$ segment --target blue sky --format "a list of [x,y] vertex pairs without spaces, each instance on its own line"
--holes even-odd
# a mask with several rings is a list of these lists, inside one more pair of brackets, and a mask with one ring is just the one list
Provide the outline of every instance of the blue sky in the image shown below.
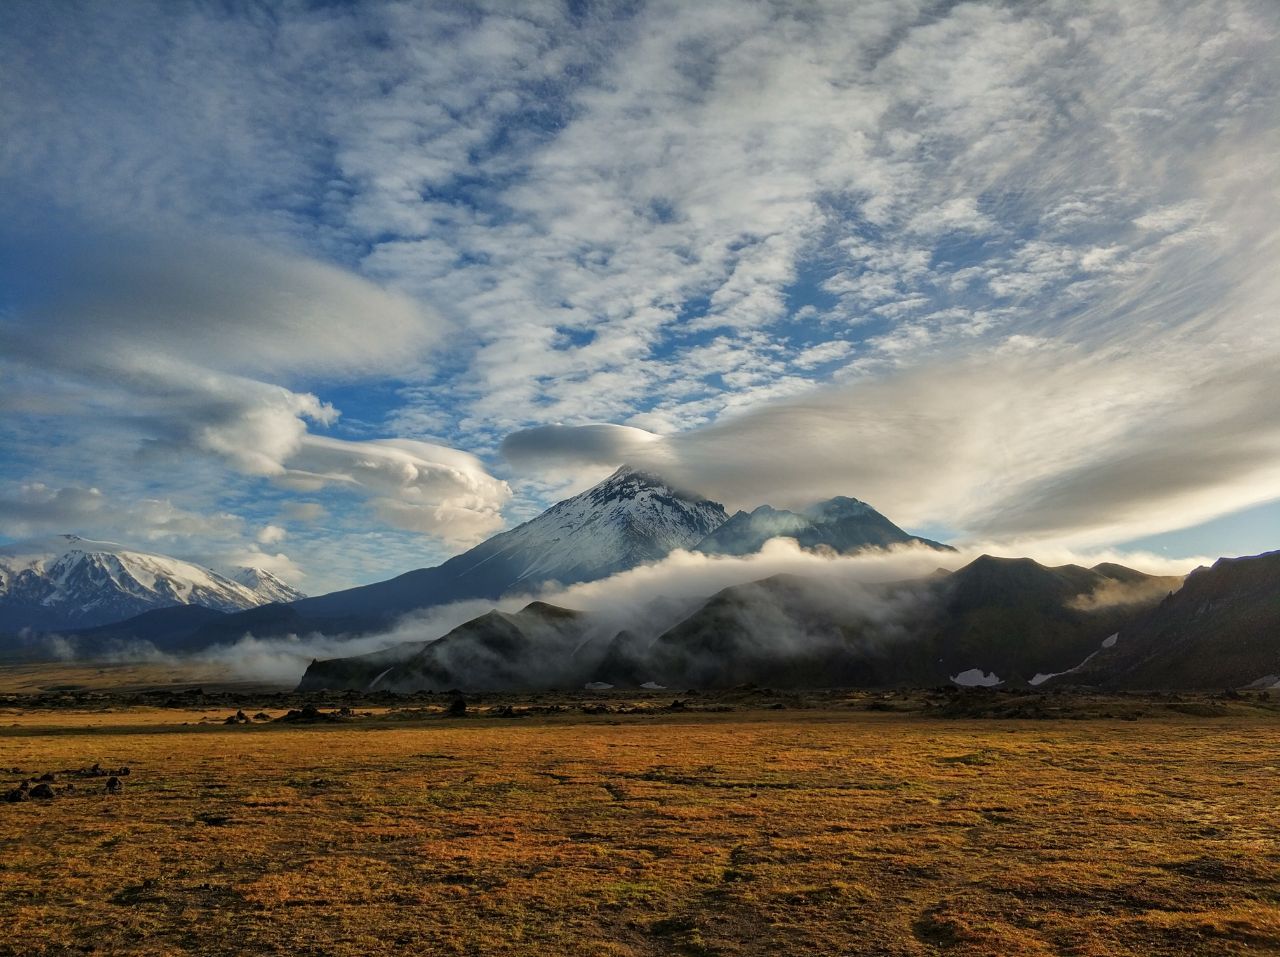
[[80,531],[214,564],[263,564],[314,592],[432,564],[632,460],[735,507],[798,505],[839,493],[866,499],[909,529],[1004,550],[1131,548],[1167,558],[1246,553],[1280,545],[1280,328],[1275,268],[1280,10],[1272,3],[755,3],[46,4],[14,0],[0,12],[0,538]]

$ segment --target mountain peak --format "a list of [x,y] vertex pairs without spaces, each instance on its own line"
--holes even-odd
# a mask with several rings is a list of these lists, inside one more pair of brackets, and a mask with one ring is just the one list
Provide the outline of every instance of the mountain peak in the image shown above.
[[226,612],[245,610],[267,602],[281,600],[283,588],[296,598],[297,594],[274,578],[262,580],[262,588],[218,574],[206,567],[164,555],[142,551],[114,543],[88,540],[74,534],[62,534],[39,540],[19,542],[0,547],[0,631],[34,628],[43,630],[88,627],[126,619],[155,609],[181,605],[198,605]]
[[846,554],[866,548],[882,548],[900,544],[918,544],[941,550],[952,550],[947,546],[908,534],[867,504],[851,497],[839,496],[809,506],[800,513],[761,505],[750,513],[739,512],[697,546],[697,550],[709,554],[746,555],[756,553],[770,538],[787,537],[795,539],[802,548],[827,548]]
[[803,514],[817,521],[827,522],[863,516],[880,515],[873,507],[855,498],[844,496],[837,496],[814,504],[804,509]]
[[623,464],[609,476],[581,494],[591,496],[593,500],[602,501],[622,497],[632,497],[646,490],[660,491],[678,498],[699,501],[707,501],[697,494],[686,490],[679,489],[659,474],[632,466],[628,464]]
[[232,573],[231,579],[255,592],[269,602],[289,602],[305,597],[304,593],[290,585],[268,570],[257,566],[241,566]]

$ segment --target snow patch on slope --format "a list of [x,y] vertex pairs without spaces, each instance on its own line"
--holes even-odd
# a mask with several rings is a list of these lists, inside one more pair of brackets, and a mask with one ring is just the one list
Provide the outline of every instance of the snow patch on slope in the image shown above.
[[1038,686],[1051,679],[1075,673],[1081,670],[1103,649],[1113,648],[1117,644],[1119,636],[1118,632],[1103,639],[1099,650],[1095,650],[1077,665],[1063,672],[1051,673],[1038,673],[1030,679],[1029,684],[1033,686]]
[[987,673],[979,668],[972,668],[953,676],[949,679],[957,685],[963,687],[994,687],[1004,683],[995,672]]

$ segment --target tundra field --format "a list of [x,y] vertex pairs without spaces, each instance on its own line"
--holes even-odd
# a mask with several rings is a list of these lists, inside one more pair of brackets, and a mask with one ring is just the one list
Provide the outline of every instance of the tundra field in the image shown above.
[[[1280,702],[1260,694],[1098,697],[975,692],[777,694],[756,689],[712,695],[551,695],[471,699],[463,716],[450,716],[448,695],[399,702],[247,693],[110,694],[66,690],[0,695],[0,764],[4,792],[52,771],[53,798],[0,802],[0,954],[596,954],[1179,955],[1280,953]],[[124,789],[107,794],[111,773]]]

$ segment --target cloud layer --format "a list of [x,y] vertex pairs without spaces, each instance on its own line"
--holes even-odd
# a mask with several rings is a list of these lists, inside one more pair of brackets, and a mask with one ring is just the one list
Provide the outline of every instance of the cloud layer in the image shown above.
[[[650,2],[598,7],[528,3],[285,5],[246,11],[152,3],[55,8],[18,0],[0,12],[0,438],[4,487],[95,488],[119,502],[171,501],[184,510],[243,514],[248,544],[270,523],[315,562],[352,560],[337,577],[362,581],[424,563],[536,510],[607,463],[639,461],[733,504],[789,504],[838,492],[868,499],[903,524],[937,523],[975,538],[1103,540],[1175,527],[1273,498],[1279,464],[1271,372],[1280,356],[1275,278],[1280,10],[1268,0],[1150,2]],[[497,448],[524,472],[508,487]]]
[[[264,375],[287,380],[319,375],[356,380],[414,369],[443,330],[440,321],[408,297],[389,292],[344,270],[238,241],[175,234],[164,243],[148,240],[88,244],[81,250],[57,249],[23,290],[26,299],[15,320],[0,325],[5,361],[20,382],[34,368],[53,376],[53,388],[71,392],[88,387],[98,411],[137,431],[145,467],[162,470],[168,461],[201,453],[244,475],[271,478],[289,488],[313,491],[330,486],[355,492],[368,499],[370,519],[453,543],[472,544],[501,526],[500,509],[511,495],[505,483],[490,477],[476,457],[441,445],[405,440],[349,440],[311,433],[310,428],[334,425],[340,412],[313,394],[257,378]],[[74,401],[66,411],[83,412]],[[20,521],[8,527],[19,535]]]

